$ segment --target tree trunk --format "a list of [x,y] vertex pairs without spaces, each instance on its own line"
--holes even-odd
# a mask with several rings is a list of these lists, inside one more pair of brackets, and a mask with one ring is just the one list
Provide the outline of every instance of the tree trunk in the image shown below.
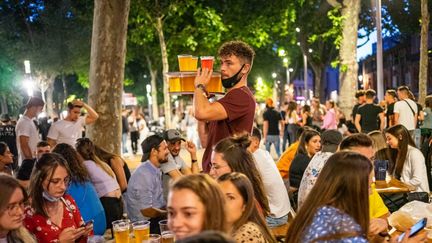
[[48,116],[50,117],[54,117],[53,106],[53,99],[54,83],[55,75],[54,75],[47,77],[49,78],[53,81],[49,82],[47,82],[46,97],[46,111]]
[[157,98],[157,72],[158,70],[157,69],[153,67],[150,57],[146,56],[147,61],[149,68],[151,80],[151,87],[152,107],[152,114],[153,120],[159,120],[159,114]]
[[340,82],[340,87],[339,92],[340,96],[339,104],[342,111],[348,118],[355,103],[355,95],[357,84],[358,67],[356,59],[358,30],[360,6],[360,0],[343,0],[342,15],[344,17],[342,31],[342,38],[339,55],[340,55],[340,72],[339,76]]
[[3,113],[7,114],[8,112],[8,107],[7,103],[6,98],[4,95],[0,95],[0,104],[1,114],[5,114]]
[[156,21],[156,27],[159,39],[161,51],[162,63],[163,68],[162,72],[163,76],[163,84],[164,106],[165,128],[172,128],[171,121],[171,105],[169,91],[167,76],[164,74],[169,71],[168,58],[168,57],[165,40],[163,30],[163,26],[162,17],[158,17]]
[[424,104],[425,98],[427,94],[428,66],[428,33],[430,17],[428,10],[428,0],[421,0],[421,37],[420,50],[419,73],[419,102]]
[[65,76],[63,73],[61,77],[63,89],[63,94],[64,98],[61,106],[63,107],[64,103],[65,103],[67,98],[68,98],[68,94],[66,82]]
[[112,152],[119,154],[121,142],[121,112],[126,46],[127,29],[130,0],[113,0],[109,1],[99,0],[95,0],[94,10],[90,70],[89,76],[90,82],[88,102],[90,106],[94,108],[99,115],[99,118],[96,123],[87,127],[87,136],[91,138],[94,143]]
[[322,97],[322,90],[323,89],[322,84],[322,76],[324,72],[325,66],[326,65],[317,64],[310,62],[309,62],[312,69],[315,75],[313,76],[315,77],[314,82],[314,96],[319,97],[321,101]]

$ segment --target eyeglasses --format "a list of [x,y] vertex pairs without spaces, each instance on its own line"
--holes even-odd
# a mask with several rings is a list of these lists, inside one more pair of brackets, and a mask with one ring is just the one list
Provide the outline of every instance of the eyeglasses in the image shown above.
[[21,202],[13,203],[8,205],[5,210],[8,214],[10,216],[18,215],[17,214],[17,210],[20,209],[22,211],[24,211],[25,203],[24,201],[19,201]]
[[63,181],[63,182],[65,186],[69,186],[69,185],[71,181],[70,177],[68,177],[64,178],[62,181],[62,179],[58,178],[49,180],[50,185],[51,184],[54,184],[56,186],[58,185]]

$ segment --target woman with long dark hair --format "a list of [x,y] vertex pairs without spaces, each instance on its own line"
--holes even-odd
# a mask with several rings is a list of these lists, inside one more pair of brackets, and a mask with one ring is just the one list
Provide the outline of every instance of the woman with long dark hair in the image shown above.
[[0,173],[0,190],[1,194],[0,199],[0,242],[13,243],[35,243],[37,242],[23,225],[24,211],[24,207],[28,200],[28,197],[26,191],[19,183],[16,179],[4,173]]
[[66,190],[69,184],[71,175],[69,167],[66,161],[61,155],[54,153],[47,153],[42,156],[35,165],[30,180],[30,186],[29,190],[31,201],[31,207],[26,208],[26,213],[24,222],[27,229],[34,234],[39,242],[76,242],[83,243],[87,242],[87,235],[94,229],[92,224],[85,226],[79,210],[74,200],[70,195],[66,194]]
[[276,242],[265,222],[264,218],[259,213],[255,205],[253,186],[248,178],[244,174],[236,172],[225,174],[217,179],[225,196],[226,202],[226,206],[225,206],[227,218],[226,220],[228,228],[236,242],[251,242],[250,238],[255,242]]
[[105,212],[107,228],[111,228],[113,221],[122,219],[123,214],[123,201],[121,195],[120,187],[116,179],[115,174],[112,169],[95,154],[95,147],[92,141],[87,138],[81,138],[77,140],[76,149],[84,160],[84,166],[86,167],[100,200],[103,206]]
[[0,172],[2,172],[11,175],[12,173],[12,171],[10,167],[9,166],[13,164],[13,154],[11,153],[7,144],[3,142],[0,142]]
[[229,137],[222,140],[215,146],[212,156],[210,175],[216,179],[224,174],[234,172],[239,172],[245,174],[252,183],[254,190],[256,200],[259,206],[259,208],[265,217],[269,215],[270,211],[268,198],[264,189],[262,178],[257,168],[252,154],[247,150],[251,142],[247,133],[239,136]]
[[300,184],[303,174],[307,167],[310,161],[315,154],[320,151],[321,147],[321,140],[320,133],[315,130],[309,128],[304,130],[304,131],[300,137],[300,142],[295,156],[290,166],[289,173],[290,186],[295,188],[299,188]]
[[424,157],[420,150],[416,148],[415,144],[408,130],[402,125],[398,124],[387,129],[385,132],[386,139],[389,146],[394,149],[398,150],[395,164],[389,168],[389,173],[398,179],[407,184],[414,187],[416,192],[429,192],[429,187],[428,183],[426,166]]
[[96,156],[109,165],[115,174],[118,183],[123,194],[127,189],[127,185],[131,175],[128,165],[122,157],[116,154],[107,151],[99,146],[95,145],[95,152]]
[[55,146],[52,152],[62,155],[66,160],[71,172],[70,177],[70,184],[66,192],[72,196],[77,204],[84,221],[94,220],[94,233],[97,235],[103,235],[106,230],[106,222],[104,209],[98,197],[96,190],[91,182],[89,173],[84,165],[84,160],[71,145],[64,143],[60,143]]
[[312,242],[352,240],[349,242],[367,242],[368,229],[369,223],[369,201],[368,203],[369,188],[372,181],[372,165],[368,158],[358,153],[352,152],[338,152],[330,157],[321,171],[316,183],[294,220],[290,225],[287,235],[286,242]]

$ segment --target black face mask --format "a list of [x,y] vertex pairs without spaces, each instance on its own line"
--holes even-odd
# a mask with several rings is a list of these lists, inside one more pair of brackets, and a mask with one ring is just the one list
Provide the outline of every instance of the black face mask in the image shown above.
[[231,77],[224,79],[221,80],[224,88],[228,89],[233,87],[240,81],[241,77],[239,78],[238,76],[242,70],[245,64],[243,64],[241,68],[236,74]]

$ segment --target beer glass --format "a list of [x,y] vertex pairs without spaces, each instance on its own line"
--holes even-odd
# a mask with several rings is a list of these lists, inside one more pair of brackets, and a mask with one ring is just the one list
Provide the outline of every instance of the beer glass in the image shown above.
[[146,220],[142,220],[144,221],[137,221],[133,223],[132,224],[133,229],[135,238],[135,242],[142,242],[149,239],[150,231],[150,222]]
[[130,221],[128,220],[118,220],[112,222],[114,233],[115,242],[118,243],[129,243],[129,233]]
[[211,70],[213,69],[214,57],[212,56],[201,56],[201,69],[207,68],[207,69]]
[[192,56],[191,55],[187,55],[183,54],[178,56],[179,69],[181,72],[188,71],[190,64],[192,60]]
[[166,220],[162,220],[158,222],[160,223],[159,224],[161,235],[161,239],[162,239],[161,243],[174,243],[175,241],[174,233],[169,229],[168,225],[168,221]]

